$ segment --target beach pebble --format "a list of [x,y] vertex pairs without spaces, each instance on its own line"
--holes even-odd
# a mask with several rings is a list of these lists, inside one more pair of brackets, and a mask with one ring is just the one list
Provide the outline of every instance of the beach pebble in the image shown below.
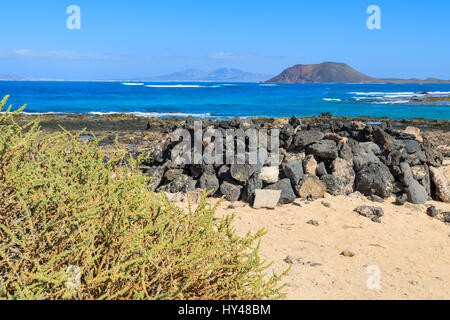
[[380,222],[379,218],[384,215],[384,210],[380,207],[363,205],[354,209],[354,211],[365,217],[366,217],[370,219],[374,222]]
[[345,250],[341,252],[341,255],[347,257],[353,257],[355,255],[352,251],[346,250]]
[[329,208],[331,207],[331,204],[328,202],[326,202],[322,201],[321,204],[326,207]]
[[301,263],[301,258],[299,257],[295,257],[288,255],[287,257],[283,259],[283,261],[289,264],[297,264]]
[[308,264],[312,267],[315,267],[322,266],[322,264],[318,263],[312,263]]
[[428,216],[433,217],[433,218],[437,216],[438,212],[435,206],[431,205],[433,206],[431,206],[427,208],[427,212],[426,212]]

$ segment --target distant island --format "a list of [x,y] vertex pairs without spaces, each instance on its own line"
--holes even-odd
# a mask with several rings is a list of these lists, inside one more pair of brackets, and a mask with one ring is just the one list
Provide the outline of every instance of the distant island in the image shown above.
[[198,81],[213,82],[263,82],[272,76],[271,75],[247,72],[241,70],[230,68],[221,68],[210,72],[192,68],[186,70],[166,75],[148,78],[140,79],[140,81],[159,82],[185,82],[190,81],[194,82]]
[[449,84],[450,80],[442,80],[434,78],[418,79],[376,78],[368,76],[358,71],[344,63],[330,62],[324,62],[319,64],[299,64],[286,69],[276,76],[265,82],[272,83],[430,83],[437,84],[442,83]]
[[73,81],[112,82],[119,81],[142,82],[244,82],[255,83],[259,82],[274,83],[366,83],[409,84],[450,84],[450,80],[443,80],[435,78],[418,79],[416,78],[407,79],[391,78],[375,78],[364,74],[344,63],[332,62],[324,62],[319,64],[298,64],[286,69],[276,76],[265,74],[248,72],[232,68],[221,68],[211,71],[205,71],[198,69],[192,68],[170,74],[152,77],[144,77],[127,79],[91,80],[48,79],[42,78],[41,79],[29,78],[18,75],[4,74],[0,74],[0,81]]

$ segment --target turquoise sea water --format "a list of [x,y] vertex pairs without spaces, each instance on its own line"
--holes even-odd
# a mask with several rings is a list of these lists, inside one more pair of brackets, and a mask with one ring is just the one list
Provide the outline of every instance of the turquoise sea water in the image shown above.
[[15,108],[27,103],[26,112],[33,113],[57,112],[62,113],[132,113],[143,116],[184,116],[191,115],[199,117],[224,118],[239,116],[313,116],[327,111],[336,116],[359,116],[388,117],[393,119],[412,118],[422,118],[450,120],[450,102],[430,103],[408,102],[411,97],[429,95],[450,95],[450,85],[390,84],[272,84],[250,83],[144,83],[92,82],[0,81],[0,95],[12,95],[9,101]]

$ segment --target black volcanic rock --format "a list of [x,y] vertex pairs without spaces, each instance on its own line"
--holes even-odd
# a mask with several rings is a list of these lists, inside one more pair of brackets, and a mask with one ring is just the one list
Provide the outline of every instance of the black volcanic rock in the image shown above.
[[361,73],[344,63],[328,62],[317,64],[310,64],[304,65],[302,64],[296,65],[285,70],[277,76],[267,81],[269,82],[290,83],[320,83],[324,82],[335,83],[350,83],[370,81],[372,78]]
[[[283,191],[278,199],[280,204],[293,202],[296,197],[323,197],[325,191],[333,195],[343,195],[358,191],[367,196],[370,200],[382,201],[381,197],[385,198],[391,195],[396,197],[396,204],[401,205],[407,201],[414,203],[422,203],[431,198],[437,199],[439,195],[436,184],[431,179],[434,168],[442,166],[443,156],[425,136],[420,142],[413,136],[398,129],[393,130],[391,125],[384,121],[379,125],[366,124],[367,120],[355,121],[320,116],[313,118],[290,118],[290,124],[285,120],[277,122],[273,120],[236,118],[232,120],[209,122],[203,125],[203,130],[213,127],[223,131],[227,128],[232,128],[242,131],[248,128],[266,128],[271,135],[271,128],[281,128],[279,153],[278,164],[269,164],[276,169],[276,180],[270,179],[260,172],[266,170],[262,162],[268,165],[266,159],[258,159],[257,164],[221,164],[178,164],[171,160],[169,155],[179,141],[168,137],[149,147],[149,158],[145,160],[145,175],[152,177],[150,190],[163,191],[172,193],[193,191],[196,187],[211,190],[211,196],[224,195],[230,201],[240,200],[253,203],[256,191],[262,189]],[[171,119],[165,120],[168,127],[191,129],[193,125],[193,118],[189,118],[175,123]],[[162,123],[157,121],[149,125],[150,130],[156,129],[159,133]],[[235,146],[224,141],[224,151],[235,150]],[[245,144],[244,150],[250,154],[245,142],[236,140],[236,144]]]

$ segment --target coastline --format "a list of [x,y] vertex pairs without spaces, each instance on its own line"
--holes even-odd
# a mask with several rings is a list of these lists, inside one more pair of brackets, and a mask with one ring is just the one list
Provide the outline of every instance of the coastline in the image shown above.
[[[172,130],[173,126],[187,119],[186,118],[176,117],[142,117],[126,113],[116,113],[99,115],[86,113],[49,113],[45,114],[20,114],[16,116],[16,122],[25,123],[40,117],[40,125],[45,133],[51,133],[60,130],[60,126],[74,133],[78,133],[84,130],[83,137],[95,136],[102,139],[101,146],[107,148],[113,146],[117,134],[120,147],[133,152],[162,142]],[[450,159],[450,120],[425,119],[421,118],[395,120],[384,117],[380,118],[368,117],[339,117],[325,114],[320,116],[310,117],[301,117],[302,121],[313,123],[317,121],[358,121],[375,125],[388,122],[398,129],[404,129],[409,126],[417,127],[426,135],[439,151],[443,153],[444,157]],[[282,117],[274,117],[254,118],[248,117],[256,123],[282,124],[288,122],[290,118]],[[213,120],[203,117],[204,122],[213,123],[221,120]]]

